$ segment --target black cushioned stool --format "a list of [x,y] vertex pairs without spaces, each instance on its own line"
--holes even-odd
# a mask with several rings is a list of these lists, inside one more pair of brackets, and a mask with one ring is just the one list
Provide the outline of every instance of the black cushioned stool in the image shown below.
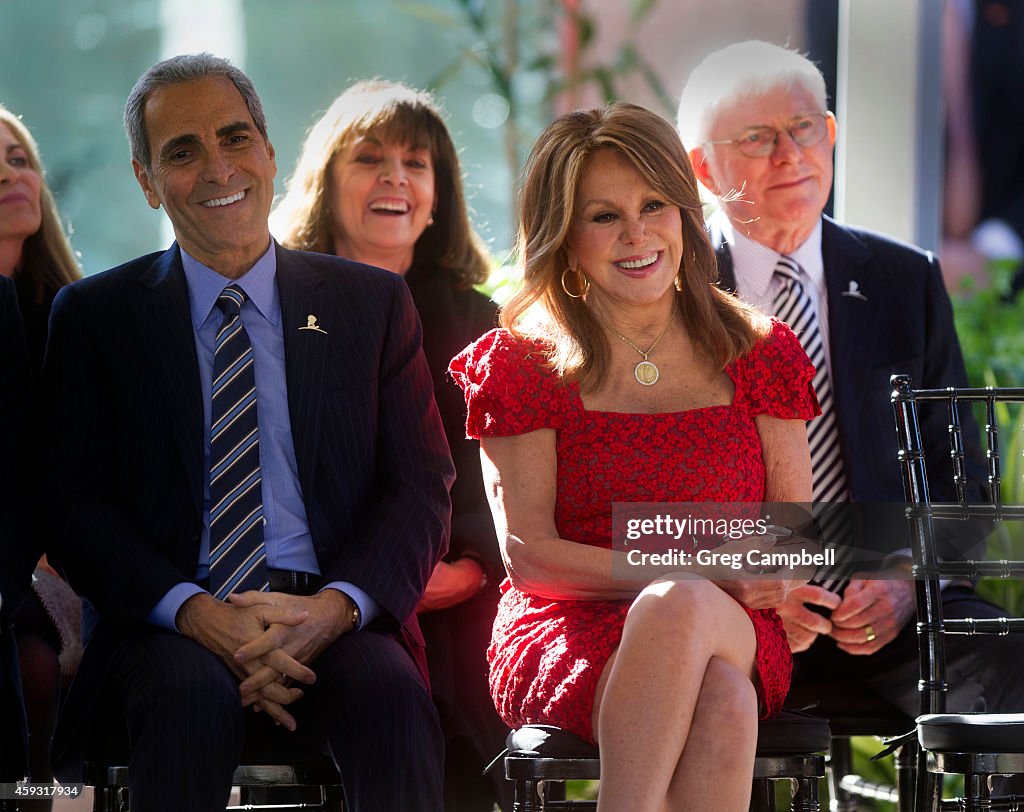
[[[261,810],[317,809],[323,812],[344,812],[340,775],[331,757],[308,748],[296,747],[285,753],[281,748],[271,751],[264,744],[247,740],[244,745],[240,765],[233,773],[232,785],[239,788],[239,806],[230,808]],[[93,812],[128,812],[132,809],[128,786],[128,743],[117,735],[109,732],[87,753],[84,768],[84,784],[94,787]]]
[[[564,782],[568,780],[595,780],[600,778],[600,765],[598,749],[573,734],[556,727],[543,725],[527,725],[509,734],[504,761],[506,778],[515,783],[514,812],[561,812],[596,809],[596,801],[564,801]],[[774,782],[788,779],[793,786],[791,810],[795,812],[819,812],[818,781],[825,775],[824,752],[828,750],[831,735],[827,720],[796,711],[783,711],[780,717],[759,722],[757,750],[753,776],[751,812],[771,812],[775,809]]]

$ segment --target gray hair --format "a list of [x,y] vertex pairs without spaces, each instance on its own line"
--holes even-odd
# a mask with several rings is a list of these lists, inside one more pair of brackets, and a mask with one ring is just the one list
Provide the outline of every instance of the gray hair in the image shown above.
[[231,81],[243,98],[257,128],[264,140],[268,140],[266,119],[261,102],[251,79],[226,59],[204,52],[176,56],[153,65],[139,79],[130,92],[124,111],[124,126],[129,142],[132,159],[139,162],[148,172],[151,168],[151,156],[144,115],[146,103],[150,94],[158,88],[199,80],[210,77],[224,77]]
[[691,73],[683,89],[678,110],[677,128],[687,149],[697,147],[709,138],[711,127],[718,113],[742,99],[761,95],[778,88],[802,88],[812,95],[822,112],[827,111],[827,95],[823,74],[807,57],[793,50],[762,41],[750,40],[728,46],[709,55]]

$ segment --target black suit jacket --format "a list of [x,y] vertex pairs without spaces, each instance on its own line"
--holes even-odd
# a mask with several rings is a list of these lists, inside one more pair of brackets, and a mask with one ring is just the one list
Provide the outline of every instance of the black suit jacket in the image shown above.
[[[935,255],[876,233],[847,227],[823,217],[822,247],[827,295],[832,382],[847,480],[856,502],[903,502],[904,490],[896,453],[897,446],[889,380],[893,373],[908,373],[916,389],[967,385],[966,373],[952,318],[952,309]],[[941,409],[922,410],[922,438],[927,457],[932,498],[937,501],[955,501],[946,417]],[[983,501],[983,463],[979,451],[977,426],[971,415],[965,416],[963,429],[971,473],[971,500]],[[736,291],[731,257],[727,245],[716,239],[721,288]]]
[[26,772],[26,724],[21,694],[17,650],[10,622],[15,610],[27,593],[33,567],[40,554],[33,543],[29,525],[27,483],[29,478],[24,451],[30,394],[29,362],[14,284],[10,278],[0,275],[0,423],[5,428],[0,447],[0,594],[2,601],[0,608],[0,782],[22,779]]
[[458,289],[449,271],[418,263],[405,276],[422,323],[424,351],[433,380],[434,393],[457,472],[457,479],[451,490],[452,504],[451,543],[447,559],[452,560],[465,556],[473,557],[479,562],[495,586],[504,576],[504,568],[481,474],[479,441],[466,438],[466,405],[462,391],[447,372],[451,359],[483,334],[497,326],[497,306],[485,296],[472,288]]
[[[101,617],[64,709],[54,746],[56,761],[84,722],[105,676],[105,660],[122,632],[143,619],[173,585],[194,579],[199,553],[203,467],[203,408],[186,281],[176,245],[166,252],[143,257],[65,288],[55,300],[43,379],[46,399],[59,413],[52,414],[54,557],[74,588],[94,604]],[[300,483],[317,560],[324,579],[352,581],[379,602],[383,611],[375,626],[396,633],[403,623],[415,627],[414,610],[435,563],[447,548],[453,468],[434,400],[429,372],[421,348],[421,330],[407,287],[397,275],[331,256],[277,249],[277,282],[281,301],[289,412]],[[311,313],[325,332],[303,330]]]

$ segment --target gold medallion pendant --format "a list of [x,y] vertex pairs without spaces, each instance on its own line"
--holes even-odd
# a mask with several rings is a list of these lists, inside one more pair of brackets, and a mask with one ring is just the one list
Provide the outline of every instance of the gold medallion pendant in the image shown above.
[[648,360],[644,359],[635,366],[634,371],[634,375],[636,379],[641,385],[648,386],[654,385],[658,380],[660,376],[660,372],[657,366]]

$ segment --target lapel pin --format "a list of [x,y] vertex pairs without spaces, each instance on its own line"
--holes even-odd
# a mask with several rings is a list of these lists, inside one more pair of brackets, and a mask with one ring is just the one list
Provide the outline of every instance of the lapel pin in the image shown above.
[[305,326],[298,328],[300,330],[309,330],[318,332],[322,334],[327,335],[326,330],[322,329],[317,323],[317,317],[311,314],[307,316],[307,322]]
[[850,279],[848,290],[842,291],[841,295],[844,296],[858,299],[867,302],[867,297],[859,291],[859,282]]

